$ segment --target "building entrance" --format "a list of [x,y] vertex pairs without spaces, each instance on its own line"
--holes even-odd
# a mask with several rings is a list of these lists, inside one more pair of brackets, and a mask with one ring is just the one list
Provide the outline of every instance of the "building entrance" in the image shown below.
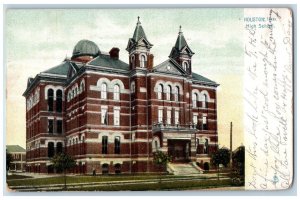
[[168,155],[172,157],[172,162],[188,162],[190,161],[191,151],[191,147],[190,149],[191,144],[190,140],[174,140],[170,139],[172,140],[168,140]]

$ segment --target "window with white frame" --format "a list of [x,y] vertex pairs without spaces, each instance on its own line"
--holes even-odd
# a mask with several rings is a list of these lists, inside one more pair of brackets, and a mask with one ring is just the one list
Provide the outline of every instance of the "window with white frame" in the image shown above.
[[116,126],[120,125],[120,109],[119,108],[115,108],[114,111],[114,125],[118,125]]
[[169,84],[167,87],[166,98],[166,100],[171,100],[171,87]]
[[207,108],[208,107],[208,103],[207,96],[206,94],[203,94],[203,98],[202,105],[203,108]]
[[102,108],[101,111],[101,124],[107,125],[108,123],[108,117],[107,108]]
[[207,116],[203,116],[202,119],[202,124],[203,130],[208,130],[207,121]]
[[146,56],[145,55],[141,55],[140,59],[141,57],[140,64],[141,69],[142,68],[146,67]]
[[175,87],[174,96],[174,101],[177,101],[175,102],[179,101],[179,87],[177,86]]
[[135,93],[135,82],[133,80],[131,83],[131,93]]
[[161,123],[163,122],[163,109],[159,109],[158,112],[158,122]]
[[171,125],[171,110],[167,110],[167,125]]
[[101,88],[101,99],[107,99],[107,84],[106,83],[102,83]]
[[120,100],[120,86],[116,84],[115,86],[114,84],[114,100]]
[[158,87],[157,93],[157,97],[158,99],[162,99],[163,88],[162,84],[159,84]]
[[192,104],[195,109],[197,106],[197,101],[198,97],[197,93],[193,93],[192,98]]
[[197,114],[193,114],[193,123],[195,126],[198,122],[198,115]]
[[188,64],[185,60],[185,62],[183,62],[183,68],[186,72],[188,69]]
[[177,125],[179,125],[179,110],[175,110],[174,117],[174,123]]

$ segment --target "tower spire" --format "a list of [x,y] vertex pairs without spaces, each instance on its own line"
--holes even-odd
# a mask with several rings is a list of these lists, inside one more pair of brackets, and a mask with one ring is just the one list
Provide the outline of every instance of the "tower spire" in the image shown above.
[[137,25],[141,24],[139,15],[137,18],[138,18]]
[[180,24],[179,29],[179,34],[182,33],[182,26]]

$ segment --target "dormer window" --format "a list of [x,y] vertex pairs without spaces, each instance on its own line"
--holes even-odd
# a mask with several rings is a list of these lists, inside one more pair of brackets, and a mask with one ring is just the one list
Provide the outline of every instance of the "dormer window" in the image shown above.
[[188,63],[187,62],[183,62],[183,67],[184,71],[187,71],[189,66],[188,67]]
[[145,55],[141,55],[140,60],[140,66],[141,68],[145,68],[146,66],[146,56]]

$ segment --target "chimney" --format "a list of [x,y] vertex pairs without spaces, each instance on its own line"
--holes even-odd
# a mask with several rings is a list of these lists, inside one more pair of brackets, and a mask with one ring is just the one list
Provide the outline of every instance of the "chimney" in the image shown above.
[[120,49],[115,47],[113,47],[109,52],[111,58],[115,59],[119,59],[119,53]]
[[148,69],[153,69],[153,61],[154,57],[153,54],[150,54],[148,57]]

